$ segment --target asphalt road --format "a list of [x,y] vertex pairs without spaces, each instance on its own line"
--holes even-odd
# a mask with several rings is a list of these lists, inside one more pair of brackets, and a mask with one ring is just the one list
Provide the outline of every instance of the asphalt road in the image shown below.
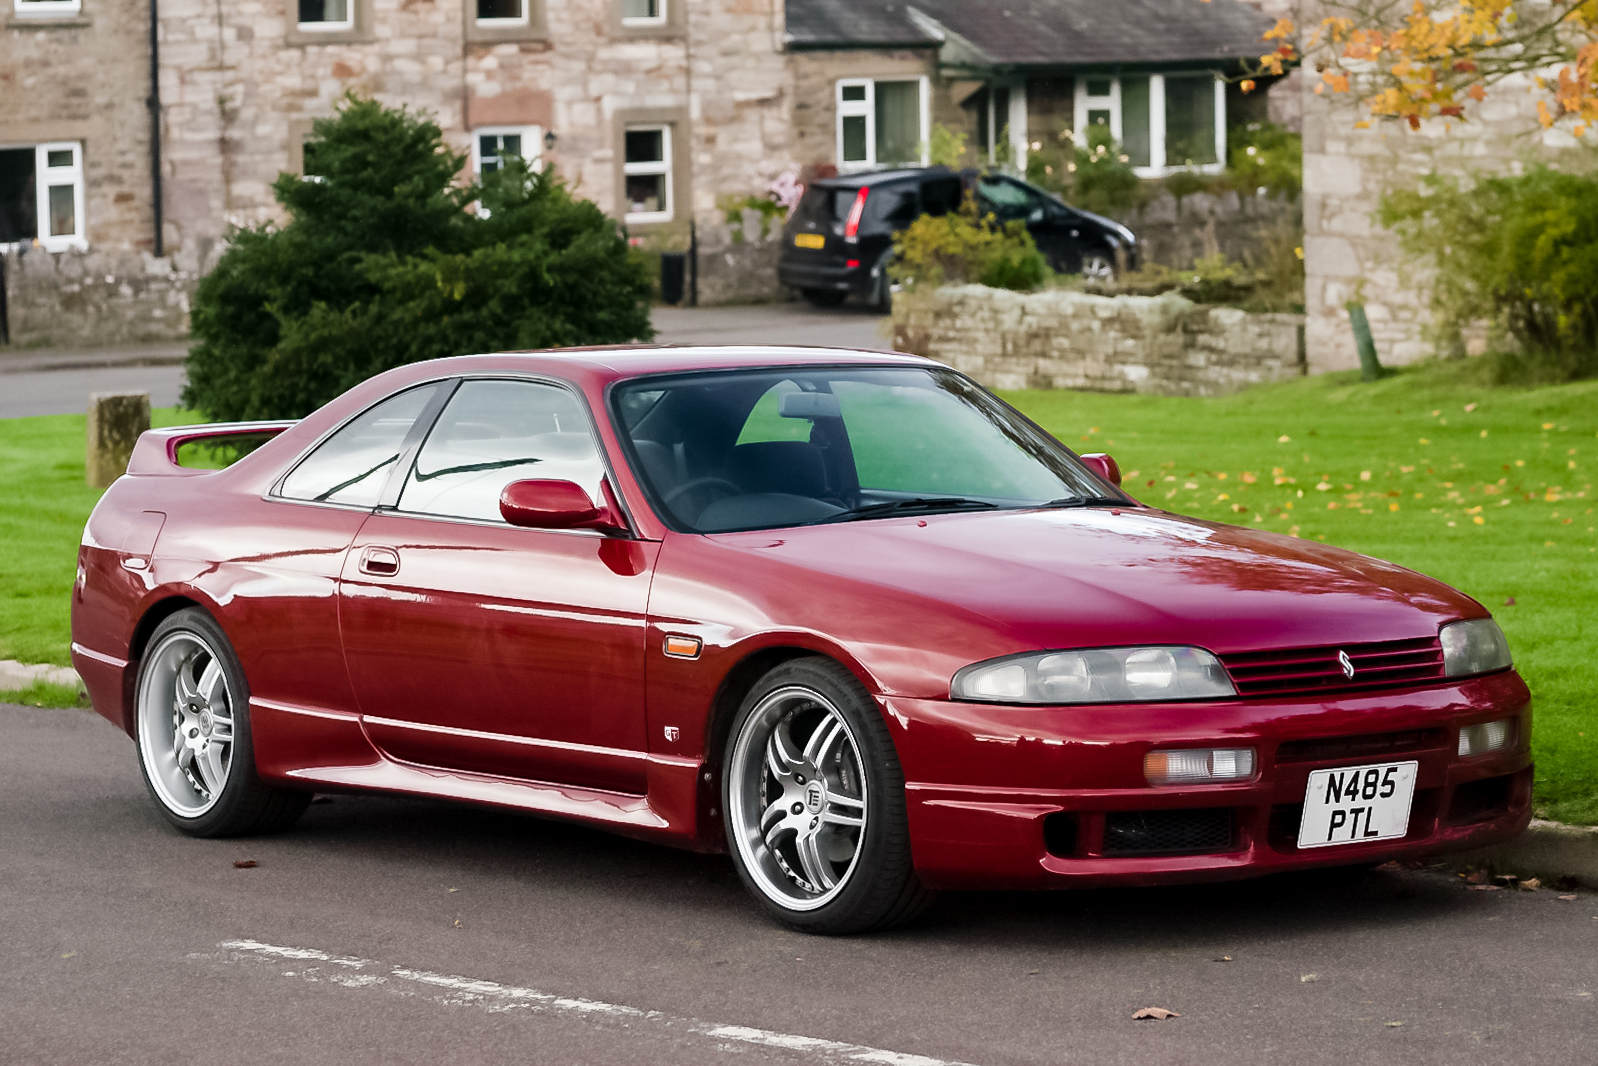
[[[91,392],[150,392],[153,407],[175,406],[185,378],[182,365],[84,365],[181,358],[182,345],[91,352],[37,351],[0,352],[0,418],[85,412]],[[852,304],[833,309],[816,309],[803,302],[714,308],[656,308],[652,314],[659,344],[740,344],[771,343],[881,349],[891,348],[883,316]]]
[[[1378,871],[1354,878],[1300,877],[1215,887],[946,896],[927,921],[894,935],[828,940],[798,935],[769,923],[745,895],[725,858],[675,852],[568,825],[444,803],[342,795],[312,806],[298,828],[272,839],[193,841],[166,828],[142,790],[130,740],[90,712],[0,707],[0,1063],[175,1063],[676,1064],[767,1063],[1177,1064],[1592,1063],[1598,1023],[1598,895],[1562,902],[1555,892],[1471,891],[1442,871]],[[1131,1021],[1147,1005],[1181,1012],[1171,1021]]]

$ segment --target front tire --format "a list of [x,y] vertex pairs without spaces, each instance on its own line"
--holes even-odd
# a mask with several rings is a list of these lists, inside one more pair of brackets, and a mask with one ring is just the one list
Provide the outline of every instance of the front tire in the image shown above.
[[774,918],[800,931],[824,934],[849,934],[899,925],[918,917],[932,900],[912,867],[903,776],[887,729],[871,697],[848,670],[825,658],[806,658],[787,662],[765,675],[746,697],[733,723],[724,758],[723,809],[730,850],[743,883]]
[[141,664],[135,695],[135,740],[145,785],[167,821],[184,833],[199,837],[237,836],[275,831],[291,825],[309,805],[311,793],[269,787],[256,773],[249,725],[248,690],[243,671],[220,625],[199,607],[176,611],[154,630]]

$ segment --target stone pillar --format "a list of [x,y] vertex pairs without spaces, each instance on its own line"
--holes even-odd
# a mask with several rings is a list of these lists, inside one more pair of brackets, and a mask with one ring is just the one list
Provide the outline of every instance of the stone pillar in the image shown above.
[[133,448],[139,436],[150,428],[151,408],[149,393],[132,394],[91,394],[88,412],[86,466],[87,484],[97,488],[107,487],[125,472]]

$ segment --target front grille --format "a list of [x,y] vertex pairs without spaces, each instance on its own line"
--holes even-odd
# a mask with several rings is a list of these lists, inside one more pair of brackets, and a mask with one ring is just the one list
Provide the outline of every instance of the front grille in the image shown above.
[[[1233,654],[1220,657],[1241,696],[1252,697],[1333,693],[1421,684],[1443,679],[1443,658],[1439,640],[1434,637],[1381,642]],[[1348,678],[1338,659],[1340,651],[1346,653],[1355,672]]]
[[1439,728],[1355,736],[1321,738],[1287,741],[1278,746],[1276,760],[1277,764],[1363,758],[1410,753],[1440,747],[1447,743],[1448,734],[1445,730]]
[[1151,854],[1200,854],[1230,850],[1233,840],[1232,810],[1226,808],[1111,812],[1105,815],[1103,851],[1104,855]]

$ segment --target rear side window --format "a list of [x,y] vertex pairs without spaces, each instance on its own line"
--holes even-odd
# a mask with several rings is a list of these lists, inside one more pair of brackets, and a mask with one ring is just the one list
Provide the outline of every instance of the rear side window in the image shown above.
[[596,501],[604,500],[600,486],[606,471],[596,447],[586,411],[572,392],[560,386],[528,381],[474,380],[463,383],[444,409],[417,456],[397,505],[401,511],[502,523],[498,500],[506,484],[523,479],[552,479],[576,482]]
[[405,391],[368,409],[322,443],[284,479],[278,495],[289,499],[367,507],[375,506],[391,472],[404,451],[406,436],[440,386],[433,383]]
[[915,186],[874,190],[867,202],[873,217],[897,229],[909,226],[921,213]]
[[924,182],[921,188],[922,212],[928,215],[941,216],[958,211],[963,200],[963,187],[959,177],[948,177]]

